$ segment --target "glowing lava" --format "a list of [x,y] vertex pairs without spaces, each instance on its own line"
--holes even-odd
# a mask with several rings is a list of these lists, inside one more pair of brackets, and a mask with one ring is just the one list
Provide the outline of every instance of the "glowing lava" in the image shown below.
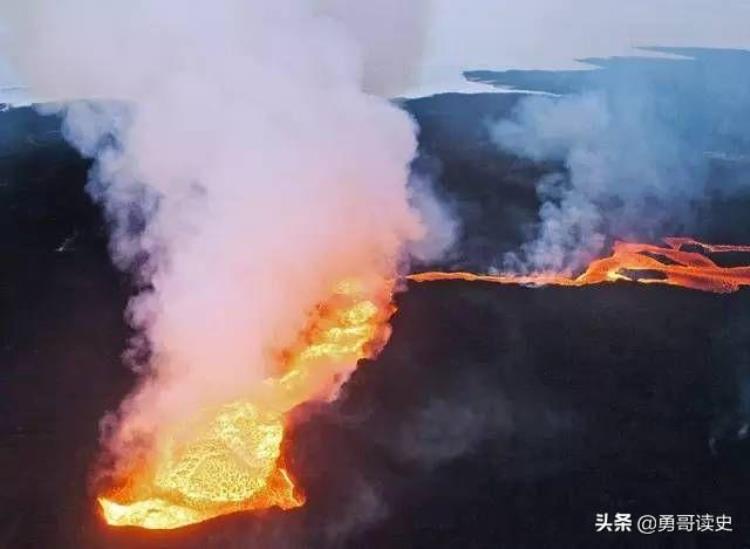
[[[730,293],[750,284],[750,266],[722,267],[706,256],[705,252],[717,254],[734,252],[739,253],[750,253],[750,246],[740,245],[715,245],[703,243],[692,238],[664,238],[665,246],[624,242],[615,242],[611,256],[592,261],[583,273],[576,277],[552,273],[540,273],[528,275],[503,274],[495,275],[480,275],[464,272],[427,272],[409,275],[408,279],[417,282],[448,280],[481,281],[494,283],[535,286],[550,285],[576,287],[619,281],[628,281],[646,284],[662,284],[716,293]],[[684,250],[690,247],[694,250]]]
[[[283,452],[288,413],[297,406],[313,399],[332,399],[361,359],[374,356],[386,342],[390,334],[389,320],[395,311],[392,301],[394,281],[374,281],[349,280],[342,283],[332,292],[331,298],[317,308],[296,344],[281,354],[278,376],[267,379],[259,393],[243,401],[228,404],[208,414],[208,419],[186,424],[180,433],[169,433],[157,441],[146,463],[135,466],[125,481],[99,498],[104,519],[111,525],[163,529],[177,528],[233,512],[272,508],[290,509],[304,505],[304,500],[285,464]],[[619,281],[669,285],[719,293],[728,293],[750,284],[750,266],[721,267],[706,255],[734,252],[750,253],[750,246],[710,245],[687,238],[667,238],[665,247],[638,243],[616,242],[611,256],[591,262],[585,271],[576,277],[553,273],[481,275],[464,272],[426,272],[407,276],[409,280],[419,282],[458,280],[534,286],[551,285],[575,287]]]
[[361,281],[345,281],[335,288],[330,299],[318,307],[296,345],[282,354],[279,377],[267,379],[259,393],[248,400],[228,404],[208,415],[208,420],[187,423],[180,433],[172,433],[157,442],[146,463],[136,466],[125,481],[98,499],[107,524],[118,526],[135,526],[151,529],[172,529],[204,521],[214,517],[235,512],[272,508],[290,509],[304,505],[304,498],[284,464],[283,446],[287,413],[309,399],[332,399],[361,359],[372,356],[380,350],[390,335],[389,319],[396,310],[392,303],[392,283],[365,284]]

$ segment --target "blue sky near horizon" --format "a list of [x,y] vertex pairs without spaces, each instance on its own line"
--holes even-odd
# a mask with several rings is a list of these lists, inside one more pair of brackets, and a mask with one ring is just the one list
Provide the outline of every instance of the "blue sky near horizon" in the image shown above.
[[463,82],[461,71],[468,69],[558,69],[582,67],[575,59],[621,55],[650,55],[635,48],[646,46],[685,46],[731,48],[750,48],[750,0],[466,0],[460,3],[453,0],[433,0],[432,21],[415,95],[441,89],[469,91],[483,88]]

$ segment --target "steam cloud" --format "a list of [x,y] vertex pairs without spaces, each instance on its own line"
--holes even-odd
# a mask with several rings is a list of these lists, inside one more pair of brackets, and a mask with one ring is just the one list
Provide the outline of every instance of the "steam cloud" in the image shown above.
[[[426,3],[285,0],[159,1],[25,0],[0,8],[0,15],[12,31],[6,45],[15,65],[38,96],[61,100],[80,99],[53,107],[63,113],[65,137],[95,162],[87,191],[104,206],[111,229],[111,253],[118,267],[135,272],[142,289],[129,303],[128,319],[141,336],[130,352],[142,375],[140,386],[123,405],[108,443],[115,454],[129,441],[197,410],[249,394],[269,373],[271,352],[291,342],[313,306],[326,297],[335,283],[347,277],[394,277],[410,251],[424,260],[452,242],[444,228],[432,239],[430,226],[447,220],[424,183],[408,188],[409,164],[415,153],[415,126],[406,114],[375,93],[395,93],[405,85],[418,60]],[[144,349],[151,360],[143,364]]]
[[505,257],[506,268],[525,271],[536,270],[574,271],[598,254],[610,238],[658,238],[670,232],[690,230],[696,205],[710,192],[726,196],[748,186],[749,178],[717,175],[717,168],[728,162],[746,176],[750,136],[746,122],[750,109],[747,69],[750,52],[728,51],[673,50],[686,55],[696,54],[696,59],[662,60],[624,59],[590,61],[601,67],[580,78],[582,85],[571,94],[558,97],[532,96],[522,100],[510,119],[497,122],[492,128],[492,136],[500,147],[533,160],[557,163],[564,168],[542,178],[536,185],[541,204],[537,236],[522,247],[520,254],[510,254]]

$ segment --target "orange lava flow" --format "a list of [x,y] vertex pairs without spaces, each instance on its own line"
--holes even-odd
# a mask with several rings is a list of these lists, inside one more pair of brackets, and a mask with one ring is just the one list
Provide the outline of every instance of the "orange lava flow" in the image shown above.
[[326,302],[317,307],[297,343],[280,355],[279,374],[266,380],[258,392],[247,399],[226,404],[218,409],[204,412],[200,420],[186,422],[178,432],[162,433],[144,463],[134,466],[125,480],[99,497],[98,501],[105,521],[112,526],[133,526],[150,529],[174,529],[230,513],[271,508],[291,509],[303,505],[305,501],[285,463],[284,444],[288,413],[297,406],[313,399],[333,399],[360,359],[373,356],[381,349],[390,335],[389,321],[396,309],[392,304],[393,283],[380,281],[368,284],[357,280],[348,280],[338,285]]
[[[114,526],[133,526],[151,529],[173,529],[231,513],[272,508],[290,509],[304,505],[305,499],[289,470],[284,450],[289,414],[294,408],[307,401],[332,399],[356,367],[358,360],[376,355],[390,337],[389,321],[396,309],[392,302],[395,280],[346,280],[332,290],[330,298],[316,308],[297,342],[280,354],[278,374],[265,380],[259,391],[246,399],[228,403],[217,409],[202,412],[200,419],[188,421],[175,432],[162,433],[146,459],[131,467],[125,479],[101,495],[98,499],[105,522]],[[750,246],[706,244],[689,238],[666,238],[664,246],[616,241],[611,256],[592,261],[583,273],[576,277],[555,273],[482,275],[465,272],[426,272],[408,275],[406,279],[416,282],[457,280],[533,286],[553,285],[575,287],[621,281],[675,286],[716,293],[730,293],[750,284],[750,266],[724,267],[717,264],[707,254],[750,253]]]
[[709,258],[705,253],[750,253],[750,245],[717,245],[700,242],[690,238],[669,237],[664,239],[666,246],[626,242],[615,242],[611,256],[592,261],[583,273],[576,277],[552,273],[539,273],[528,275],[502,274],[494,275],[482,275],[465,272],[427,272],[409,275],[407,279],[417,282],[448,280],[479,281],[502,284],[537,286],[550,285],[576,287],[620,281],[627,281],[645,284],[661,284],[717,293],[732,293],[750,284],[750,266],[722,267]]

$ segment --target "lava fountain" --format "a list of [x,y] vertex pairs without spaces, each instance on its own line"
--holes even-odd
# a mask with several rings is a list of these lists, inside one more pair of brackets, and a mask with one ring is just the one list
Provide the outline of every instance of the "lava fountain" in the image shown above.
[[390,334],[389,320],[395,311],[392,301],[393,282],[367,284],[360,280],[346,280],[334,288],[330,298],[315,309],[296,343],[278,355],[278,375],[267,379],[257,393],[246,400],[229,403],[181,426],[179,430],[165,435],[151,445],[154,449],[143,462],[133,464],[125,479],[98,498],[104,519],[112,526],[135,526],[150,529],[174,529],[230,513],[271,508],[291,509],[303,505],[305,498],[287,468],[283,449],[289,411],[310,399],[333,399],[360,359],[373,356],[387,341]]

